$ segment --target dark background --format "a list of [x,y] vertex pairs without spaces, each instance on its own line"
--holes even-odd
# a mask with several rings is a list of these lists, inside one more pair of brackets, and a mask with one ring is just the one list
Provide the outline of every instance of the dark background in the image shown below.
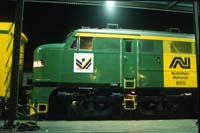
[[[32,69],[33,51],[36,47],[45,43],[63,42],[67,34],[75,29],[80,28],[83,26],[94,28],[106,28],[107,23],[111,23],[118,24],[120,28],[129,29],[152,30],[157,30],[162,31],[167,29],[171,27],[180,28],[180,31],[184,33],[194,33],[193,15],[188,13],[180,13],[148,10],[124,8],[115,8],[113,12],[109,11],[105,6],[98,6],[76,5],[66,4],[28,3],[24,3],[23,31],[28,38],[28,43],[25,48],[25,71],[31,71]],[[4,3],[0,3],[0,21],[14,22],[15,10],[15,2],[8,2]]]

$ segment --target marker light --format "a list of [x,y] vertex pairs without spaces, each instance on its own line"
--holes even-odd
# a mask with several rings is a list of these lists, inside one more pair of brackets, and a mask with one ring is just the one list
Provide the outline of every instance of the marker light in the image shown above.
[[44,61],[40,60],[36,60],[38,61],[34,61],[33,64],[33,68],[37,68],[44,67]]

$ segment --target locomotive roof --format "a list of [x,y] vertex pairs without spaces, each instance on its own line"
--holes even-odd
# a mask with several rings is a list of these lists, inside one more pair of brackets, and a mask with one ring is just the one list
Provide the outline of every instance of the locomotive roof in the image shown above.
[[142,35],[157,36],[161,36],[176,37],[190,38],[194,38],[194,34],[180,33],[175,33],[164,31],[155,31],[139,30],[123,29],[79,29],[75,31],[77,32],[92,33],[99,33],[114,34],[118,34],[133,35]]

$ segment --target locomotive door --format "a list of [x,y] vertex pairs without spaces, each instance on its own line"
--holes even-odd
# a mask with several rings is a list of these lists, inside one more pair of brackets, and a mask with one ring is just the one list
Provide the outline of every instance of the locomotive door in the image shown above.
[[137,71],[137,40],[124,39],[122,42],[122,76],[123,74],[122,79],[122,81],[124,88],[131,89],[135,88],[136,87]]
[[75,37],[68,48],[67,51],[64,52],[62,70],[61,77],[61,81],[64,82],[74,82],[79,83],[86,79],[89,79],[88,73],[93,73],[93,67],[94,63],[93,59],[93,50],[92,37]]

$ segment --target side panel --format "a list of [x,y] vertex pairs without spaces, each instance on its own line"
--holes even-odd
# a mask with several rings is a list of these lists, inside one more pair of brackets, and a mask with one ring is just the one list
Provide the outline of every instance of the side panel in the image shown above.
[[[119,51],[120,43],[120,39],[104,38],[97,38],[99,37],[94,38],[82,36],[79,39],[80,44],[78,43],[76,48],[69,48],[64,50],[63,57],[63,63],[61,67],[62,72],[61,75],[62,76],[61,80],[62,82],[71,83],[79,83],[106,84],[117,84],[120,82],[119,71],[120,63]],[[82,39],[87,39],[89,38],[92,40],[92,45],[93,45],[91,49],[83,49],[83,41],[80,41]],[[111,51],[113,47],[117,51]],[[114,47],[112,46],[110,45],[114,45]],[[111,49],[108,48],[110,47]]]
[[94,54],[95,58],[94,63],[94,72],[96,80],[95,82],[98,83],[118,84],[119,84],[120,80],[120,39],[116,38],[104,38],[96,37],[94,40]]
[[[34,52],[34,61],[40,61],[40,60],[44,63],[44,67],[35,67],[33,70],[33,82],[47,82],[45,83],[52,82],[59,82],[60,80],[60,74],[62,73],[62,69],[61,71],[60,67],[62,63],[62,55],[63,51],[62,44],[49,44],[50,45],[45,45],[41,46],[37,49]],[[59,49],[56,48],[56,45],[61,46],[61,48]],[[55,48],[53,48],[54,46]]]
[[190,42],[184,42],[184,39],[182,42],[170,41],[165,41],[164,44],[165,48],[164,49],[164,54],[163,58],[164,62],[164,87],[175,88],[196,88],[197,86],[197,80],[196,61],[195,48],[194,43]]
[[139,57],[138,64],[138,73],[139,87],[145,87],[158,88],[163,87],[163,66],[162,51],[163,53],[162,46],[162,41],[156,40],[139,40],[138,47],[139,47],[138,54],[138,59]]
[[119,69],[120,71],[119,60],[119,53],[107,53],[95,52],[95,56],[94,73],[94,79],[96,83],[101,83],[118,84],[120,80],[119,74],[120,76]]

